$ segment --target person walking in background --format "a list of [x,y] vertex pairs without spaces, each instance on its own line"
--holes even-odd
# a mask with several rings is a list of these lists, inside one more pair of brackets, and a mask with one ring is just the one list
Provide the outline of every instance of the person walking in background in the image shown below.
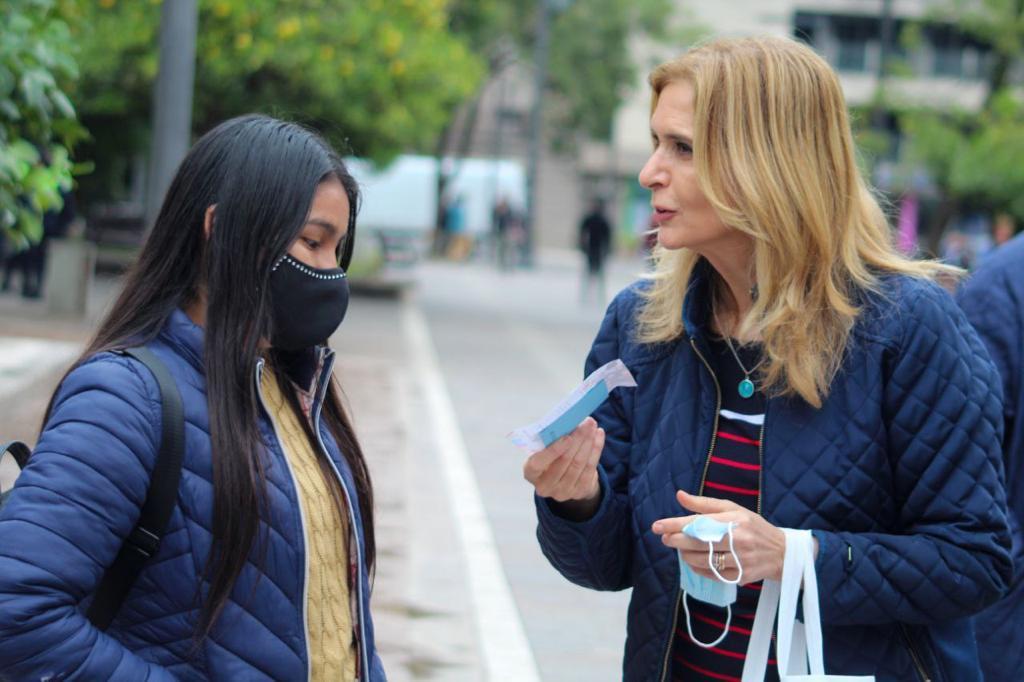
[[449,241],[446,252],[446,257],[450,260],[463,261],[468,258],[472,249],[472,238],[467,231],[465,201],[461,195],[456,195],[452,201],[447,204],[445,216],[446,231]]
[[494,244],[495,259],[500,270],[511,270],[514,266],[513,241],[513,225],[515,221],[515,213],[505,197],[501,197],[495,205],[492,214],[492,240]]
[[1006,424],[1002,447],[1006,476],[1011,528],[1013,533],[1013,556],[1017,572],[1006,597],[977,616],[975,626],[981,661],[986,680],[993,682],[1024,679],[1024,418],[1020,415],[1024,401],[1024,250],[1024,235],[1019,235],[988,255],[957,293],[960,306],[983,340],[995,362],[1002,380],[1003,412]]
[[32,298],[42,297],[46,268],[51,240],[65,238],[75,217],[75,207],[74,198],[71,192],[65,191],[61,193],[63,204],[59,211],[47,211],[43,217],[43,236],[40,242],[29,248],[26,252],[26,260],[23,267],[23,295]]
[[[859,172],[847,110],[837,75],[820,56],[794,40],[771,37],[712,41],[654,69],[649,79],[653,91],[650,130],[654,150],[638,178],[650,191],[658,228],[655,272],[619,294],[610,305],[586,362],[586,373],[620,358],[635,376],[637,388],[617,390],[571,434],[528,458],[523,475],[534,485],[539,543],[552,565],[572,582],[597,590],[632,590],[623,665],[624,680],[739,680],[763,578],[781,579],[786,528],[812,530],[827,672],[888,680],[980,680],[972,616],[1004,595],[1013,571],[1001,452],[1002,410],[997,372],[977,335],[951,297],[932,280],[939,272],[960,272],[941,263],[909,260],[896,250],[884,215]],[[683,532],[724,524],[727,535],[704,542]]]
[[442,197],[438,204],[435,229],[431,246],[431,255],[435,257],[442,258],[446,256],[450,240],[448,221],[448,209],[450,201],[447,197]]
[[581,302],[585,302],[592,288],[595,293],[595,300],[603,305],[607,300],[605,269],[605,263],[611,251],[612,239],[612,228],[605,215],[605,204],[601,198],[595,198],[588,212],[581,221],[579,228],[579,247],[585,258],[585,267],[581,284]]
[[[341,158],[320,138],[302,127],[263,116],[243,116],[221,124],[198,140],[181,164],[136,263],[95,336],[53,395],[37,447],[0,513],[0,673],[3,679],[164,680],[384,680],[375,647],[369,600],[375,550],[372,489],[367,467],[332,373],[335,355],[326,342],[343,320],[349,300],[345,269],[353,254],[358,189]],[[144,344],[165,365],[182,398],[185,424],[183,469],[170,520],[156,553],[148,559],[109,628],[101,632],[86,615],[84,608],[138,522],[162,439],[161,393],[151,372],[120,350]]]

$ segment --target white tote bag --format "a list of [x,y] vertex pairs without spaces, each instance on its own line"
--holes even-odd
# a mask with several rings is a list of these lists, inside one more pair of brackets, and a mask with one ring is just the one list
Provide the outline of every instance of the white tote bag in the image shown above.
[[[874,682],[874,676],[826,675],[824,670],[823,647],[816,576],[814,566],[813,539],[810,531],[784,529],[786,543],[782,581],[764,580],[743,671],[742,682],[764,682],[776,613],[778,618],[776,655],[781,682]],[[803,584],[803,625],[795,619],[801,584]]]

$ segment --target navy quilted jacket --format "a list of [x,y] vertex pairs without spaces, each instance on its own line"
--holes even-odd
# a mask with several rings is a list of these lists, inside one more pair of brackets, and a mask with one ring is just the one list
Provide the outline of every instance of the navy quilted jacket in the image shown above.
[[959,292],[959,303],[987,347],[1002,377],[1006,426],[1003,448],[1016,575],[1009,594],[976,618],[977,637],[986,679],[992,682],[1024,679],[1024,422],[1019,415],[1024,399],[1024,269],[1024,234],[1010,241],[985,260]]
[[[210,637],[192,654],[197,591],[204,561],[211,547],[212,489],[211,448],[203,366],[203,331],[177,310],[150,347],[165,363],[181,391],[185,413],[185,459],[177,502],[159,552],[145,567],[109,630],[100,633],[87,622],[82,607],[136,522],[147,488],[161,433],[160,393],[154,377],[138,361],[119,355],[102,353],[71,372],[59,389],[54,408],[31,459],[0,516],[0,678],[14,680],[306,680],[308,664],[304,608],[305,556],[303,530],[295,488],[282,450],[265,415],[259,425],[268,450],[269,526],[264,561],[254,551]],[[385,679],[375,651],[369,606],[370,588],[364,569],[353,594],[360,604],[361,668],[371,681]],[[319,426],[324,443],[347,491],[355,491],[354,480],[326,426]],[[350,509],[361,556],[364,538],[357,504]],[[333,359],[326,350],[324,381]],[[262,368],[253,367],[253,381]]]
[[[812,530],[821,545],[817,562],[827,670],[834,674],[875,674],[879,680],[969,681],[980,677],[971,616],[1003,595],[1012,570],[1000,447],[1002,411],[997,375],[981,343],[949,295],[931,283],[904,277],[885,278],[885,296],[868,297],[853,334],[846,360],[820,410],[796,398],[769,398],[763,434],[762,502],[764,516],[776,526]],[[656,519],[687,514],[675,501],[676,488],[699,493],[717,411],[717,383],[699,354],[706,354],[707,271],[697,268],[683,316],[686,334],[676,342],[653,346],[633,342],[634,320],[640,298],[636,288],[624,290],[611,304],[586,363],[586,372],[620,356],[635,376],[638,388],[617,390],[594,415],[607,435],[599,470],[603,498],[594,517],[579,524],[560,517],[550,502],[537,497],[538,537],[545,555],[564,576],[580,585],[601,590],[632,589],[623,667],[625,680],[662,680],[679,603],[679,570],[675,554],[649,528]]]

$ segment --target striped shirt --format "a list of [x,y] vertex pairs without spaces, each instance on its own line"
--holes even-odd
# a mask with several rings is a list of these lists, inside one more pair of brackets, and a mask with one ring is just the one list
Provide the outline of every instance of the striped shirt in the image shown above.
[[[747,400],[739,395],[738,386],[745,376],[724,340],[713,340],[707,359],[719,383],[722,399],[717,428],[704,482],[703,496],[729,500],[756,512],[759,506],[761,479],[761,458],[760,443],[766,400],[760,390]],[[690,681],[740,682],[761,585],[757,583],[739,587],[728,635],[717,646],[706,649],[692,642],[686,628],[685,613],[680,605],[672,655],[672,679]],[[694,636],[705,643],[715,641],[726,627],[727,610],[687,597]],[[733,343],[746,369],[753,369],[760,360],[758,347],[741,347]],[[778,680],[773,651],[766,680]]]

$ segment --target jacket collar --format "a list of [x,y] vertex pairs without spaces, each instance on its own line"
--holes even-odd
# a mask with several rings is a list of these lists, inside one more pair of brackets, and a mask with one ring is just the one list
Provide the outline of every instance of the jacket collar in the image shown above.
[[713,277],[714,273],[713,267],[705,258],[699,259],[692,272],[688,284],[682,312],[682,318],[684,330],[687,336],[700,340],[706,339],[710,325]]
[[[320,346],[300,351],[281,355],[286,373],[299,386],[309,391],[318,398],[323,392],[323,383],[329,380],[334,358],[334,351],[329,348]],[[204,352],[205,333],[203,328],[193,322],[184,310],[178,308],[173,311],[165,323],[160,335],[160,339],[182,356],[199,372],[205,373]]]
[[184,310],[178,308],[173,311],[166,321],[160,335],[160,339],[186,359],[197,371],[204,372],[204,329],[193,322]]

